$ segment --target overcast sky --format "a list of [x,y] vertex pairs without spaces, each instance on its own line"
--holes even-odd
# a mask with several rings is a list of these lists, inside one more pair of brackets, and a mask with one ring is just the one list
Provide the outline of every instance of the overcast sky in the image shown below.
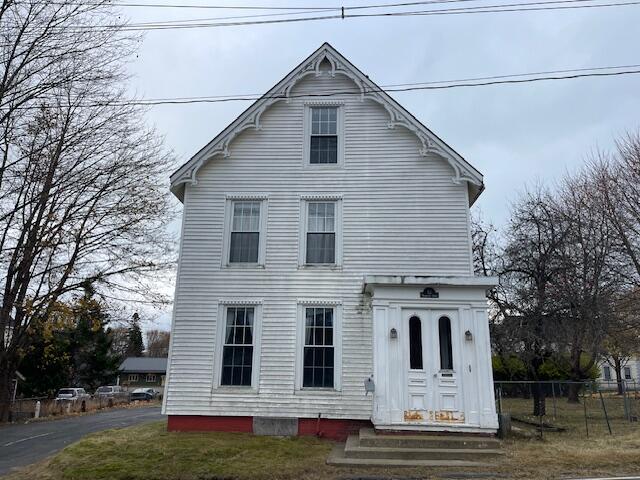
[[[149,98],[264,93],[325,41],[330,43],[375,82],[382,85],[588,67],[640,64],[640,5],[619,7],[490,14],[352,19],[283,24],[146,32],[137,57],[131,64],[133,89],[140,95]],[[615,137],[640,127],[640,75],[621,76],[444,90],[396,93],[392,96],[485,175],[486,190],[474,207],[499,226],[507,218],[509,203],[526,185],[538,180],[551,182],[582,164],[591,150],[611,148]],[[200,105],[156,106],[148,112],[148,120],[162,133],[182,164],[248,107],[248,101]],[[253,14],[261,12],[154,8],[121,8],[132,22],[216,17]],[[247,0],[238,5],[317,6],[321,1],[276,2]],[[232,4],[221,0],[154,0],[154,3]],[[344,0],[345,6],[387,2]],[[488,4],[514,3],[498,0]]]

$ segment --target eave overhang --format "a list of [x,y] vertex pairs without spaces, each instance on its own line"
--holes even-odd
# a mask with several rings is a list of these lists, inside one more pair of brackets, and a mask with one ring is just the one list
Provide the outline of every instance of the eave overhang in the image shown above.
[[[482,174],[377,85],[329,44],[325,43],[295,68],[277,84],[255,102],[217,136],[171,175],[171,190],[179,200],[183,202],[185,185],[189,184],[193,185],[197,184],[197,172],[208,161],[217,156],[224,158],[232,155],[230,145],[233,139],[243,131],[250,128],[259,130],[261,126],[260,119],[265,110],[278,101],[290,101],[292,87],[306,76],[326,74],[333,76],[338,74],[346,76],[352,80],[358,89],[357,93],[361,101],[368,99],[376,102],[383,106],[389,115],[388,128],[404,127],[415,134],[420,143],[419,154],[425,157],[435,155],[447,161],[453,169],[452,181],[457,184],[466,182],[468,187],[469,205],[472,205],[484,189]],[[328,72],[322,72],[319,65],[326,60],[332,67]]]

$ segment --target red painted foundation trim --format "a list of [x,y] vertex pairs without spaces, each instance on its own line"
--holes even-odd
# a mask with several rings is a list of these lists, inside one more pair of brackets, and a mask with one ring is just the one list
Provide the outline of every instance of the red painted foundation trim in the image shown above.
[[[167,430],[177,432],[202,431],[212,431],[253,433],[253,416],[209,416],[187,415],[169,415]],[[336,419],[298,418],[298,436],[316,436],[336,441],[345,441],[349,435],[357,433],[360,428],[373,428],[372,422],[364,420]]]
[[360,428],[373,428],[372,422],[365,420],[335,419],[300,418],[298,421],[298,435],[303,436],[316,436],[336,441],[345,441],[350,434],[354,434],[358,432]]
[[183,432],[194,431],[211,431],[234,432],[251,433],[253,429],[253,417],[247,416],[208,416],[186,415],[168,415],[168,431],[179,431]]

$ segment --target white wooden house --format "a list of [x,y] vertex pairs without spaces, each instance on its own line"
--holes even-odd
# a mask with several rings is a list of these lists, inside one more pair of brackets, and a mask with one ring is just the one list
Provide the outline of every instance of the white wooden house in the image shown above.
[[163,408],[172,430],[220,430],[316,434],[339,438],[362,424],[393,430],[495,432],[498,426],[493,393],[486,292],[497,280],[473,276],[469,209],[484,188],[481,174],[326,42],[294,69],[171,176],[171,189],[184,205],[167,385]]

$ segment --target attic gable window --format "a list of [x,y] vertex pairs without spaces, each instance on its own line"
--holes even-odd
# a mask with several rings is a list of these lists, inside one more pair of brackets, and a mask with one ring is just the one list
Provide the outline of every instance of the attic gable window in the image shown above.
[[334,106],[323,107],[311,107],[311,114],[310,158],[310,164],[338,164],[338,107]]
[[339,167],[343,164],[344,150],[344,105],[338,103],[327,103],[323,101],[311,101],[305,106],[304,127],[304,165],[316,168],[332,168]]

